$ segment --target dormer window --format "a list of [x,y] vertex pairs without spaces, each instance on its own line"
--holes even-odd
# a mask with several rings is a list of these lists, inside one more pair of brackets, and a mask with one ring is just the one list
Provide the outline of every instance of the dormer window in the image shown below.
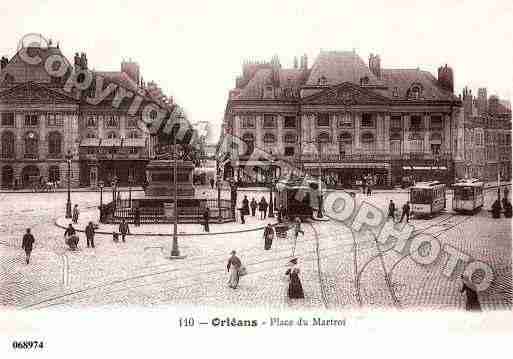
[[392,96],[395,97],[399,97],[399,94],[398,87],[394,87],[393,89]]
[[416,100],[416,99],[420,99],[422,93],[422,89],[420,85],[421,84],[413,84],[410,88],[408,92],[408,98]]

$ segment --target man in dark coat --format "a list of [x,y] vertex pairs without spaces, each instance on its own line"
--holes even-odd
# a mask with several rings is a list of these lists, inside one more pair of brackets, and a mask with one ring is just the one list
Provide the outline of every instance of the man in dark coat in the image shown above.
[[89,222],[85,229],[85,233],[86,237],[87,247],[92,246],[90,247],[95,248],[94,241],[95,230],[94,226],[92,222]]
[[128,234],[130,234],[130,232],[129,228],[128,223],[126,223],[125,219],[123,219],[119,226],[119,232],[120,232],[122,237],[122,241],[125,242],[125,236]]
[[134,225],[137,227],[141,226],[140,225],[141,211],[139,206],[138,205],[135,209],[134,216]]
[[209,209],[210,208],[206,207],[203,214],[204,227],[204,231],[207,232],[209,232],[209,219],[210,215],[209,213]]
[[245,213],[245,215],[249,215],[250,214],[249,205],[249,201],[247,197],[248,196],[244,196],[244,198],[242,202],[242,207]]
[[76,203],[73,209],[72,216],[72,222],[76,224],[78,222],[79,214],[79,209],[77,204]]
[[497,200],[496,199],[492,205],[492,217],[495,218],[500,218],[501,206],[501,205],[498,199]]
[[214,182],[215,182],[213,178],[210,178],[210,183],[212,190],[214,187]]
[[261,219],[265,219],[267,214],[268,204],[264,197],[262,195],[262,198],[260,202],[259,210],[261,211]]
[[394,204],[393,200],[390,200],[388,208],[388,218],[393,218],[391,219],[395,220],[395,202]]
[[271,248],[274,237],[274,230],[271,224],[269,223],[264,230],[264,249],[266,250],[270,250]]
[[403,218],[406,217],[406,221],[407,223],[409,222],[410,210],[409,201],[407,201],[403,206],[402,210],[402,214],[399,222],[402,222]]
[[245,209],[242,207],[238,209],[240,213],[241,223],[244,224],[245,224],[245,217],[244,219],[245,213]]
[[252,198],[252,201],[250,202],[251,212],[252,217],[255,217],[256,211],[258,205],[255,199],[256,198]]
[[31,252],[33,248],[33,244],[35,240],[32,234],[31,233],[30,228],[27,228],[22,241],[22,249],[24,249],[26,254],[26,263],[28,266],[30,260]]
[[64,236],[66,240],[66,244],[70,247],[70,249],[74,251],[78,248],[78,237],[76,234],[76,232],[71,223],[70,223],[68,227],[64,232]]

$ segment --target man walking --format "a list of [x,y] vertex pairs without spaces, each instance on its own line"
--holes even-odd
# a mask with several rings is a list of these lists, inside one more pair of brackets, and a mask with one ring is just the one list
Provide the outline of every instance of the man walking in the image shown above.
[[24,249],[26,254],[26,263],[28,266],[30,260],[31,252],[33,247],[34,239],[33,235],[31,233],[30,228],[27,228],[22,241],[22,249]]
[[204,230],[205,232],[209,232],[209,219],[210,215],[209,213],[209,209],[207,206],[203,214],[204,226]]
[[251,211],[252,218],[253,217],[255,217],[256,211],[256,209],[258,205],[254,197],[253,197],[250,203]]
[[134,218],[134,225],[137,227],[141,226],[140,225],[141,211],[139,206],[138,205],[135,209]]
[[119,226],[119,231],[121,234],[122,238],[122,242],[125,242],[125,236],[130,233],[129,227],[125,220],[126,219],[123,219]]
[[94,241],[95,230],[94,226],[92,222],[89,222],[85,229],[85,232],[87,245],[88,249],[91,245],[92,248],[95,248]]
[[388,208],[388,214],[387,218],[392,218],[392,220],[395,220],[395,212],[396,208],[395,207],[395,202],[394,204],[393,200],[390,200]]
[[214,182],[215,182],[213,178],[210,178],[210,181],[211,189],[214,189]]
[[405,216],[407,224],[409,222],[410,210],[409,201],[407,201],[403,206],[402,210],[402,214],[400,220],[401,223],[403,219]]
[[77,224],[80,211],[79,213],[78,203],[77,205],[76,203],[73,209],[72,218],[72,222],[76,224]]

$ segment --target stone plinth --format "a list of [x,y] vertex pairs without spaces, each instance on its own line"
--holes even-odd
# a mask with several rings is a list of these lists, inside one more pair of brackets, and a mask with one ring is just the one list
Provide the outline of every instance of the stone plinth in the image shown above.
[[[154,160],[149,162],[146,168],[149,183],[146,189],[145,194],[147,198],[156,198],[160,197],[165,198],[174,198],[174,181],[173,177],[174,169],[173,170],[174,160]],[[177,160],[177,198],[193,198],[194,196],[193,176],[194,164],[190,161]]]

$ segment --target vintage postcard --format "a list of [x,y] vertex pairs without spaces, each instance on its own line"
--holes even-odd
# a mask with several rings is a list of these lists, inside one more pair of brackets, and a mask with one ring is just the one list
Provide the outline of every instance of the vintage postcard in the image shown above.
[[511,228],[513,31],[513,4],[509,1],[480,2],[462,1],[187,1],[96,1],[72,2],[48,0],[0,3],[0,298],[0,351],[9,357],[28,352],[45,356],[109,354],[157,356],[179,354],[249,351],[256,356],[261,342],[276,341],[275,355],[322,356],[308,341],[330,354],[338,344],[381,353],[384,338],[401,331],[405,343],[416,343],[415,334],[458,336],[488,335],[502,337],[513,333]]

